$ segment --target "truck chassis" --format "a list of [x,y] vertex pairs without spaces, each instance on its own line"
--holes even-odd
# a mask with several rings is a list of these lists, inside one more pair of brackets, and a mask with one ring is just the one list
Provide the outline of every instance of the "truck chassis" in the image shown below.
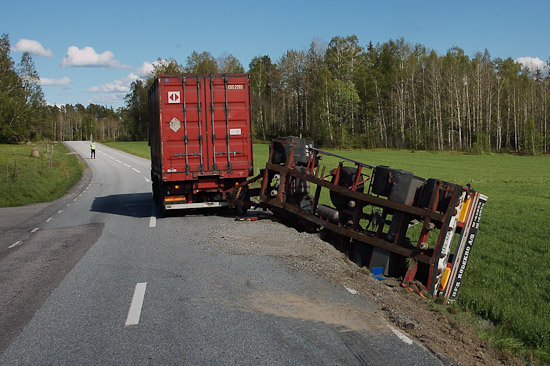
[[[382,269],[383,275],[402,278],[402,285],[420,294],[426,293],[434,297],[442,297],[446,303],[456,299],[478,230],[481,216],[487,197],[470,187],[434,179],[425,180],[410,173],[383,166],[373,166],[312,147],[312,142],[293,137],[276,139],[271,142],[269,158],[265,168],[258,176],[232,189],[233,195],[232,206],[257,206],[249,200],[243,200],[242,190],[248,191],[247,197],[258,195],[261,206],[269,208],[277,215],[293,223],[299,223],[309,230],[321,230],[321,234],[343,251],[360,266]],[[324,156],[330,156],[341,160],[336,168],[328,170],[319,163]],[[327,190],[334,207],[318,203],[323,190]],[[259,189],[247,189],[250,185],[258,180],[262,182]],[[310,187],[315,187],[313,196],[310,195]]]

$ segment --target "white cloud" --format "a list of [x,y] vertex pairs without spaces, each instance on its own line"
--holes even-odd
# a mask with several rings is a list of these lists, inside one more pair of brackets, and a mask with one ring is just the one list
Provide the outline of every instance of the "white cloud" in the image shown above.
[[70,46],[67,50],[67,55],[62,59],[61,66],[65,68],[73,66],[78,67],[103,67],[115,69],[118,68],[130,68],[129,66],[120,64],[120,61],[116,60],[114,54],[110,51],[106,51],[100,54],[99,54],[91,47],[85,47],[81,49],[76,46]]
[[154,70],[154,64],[158,63],[158,61],[154,62],[156,63],[143,62],[141,66],[138,68],[137,73],[140,77],[150,77]]
[[93,103],[93,104],[104,105],[115,105],[119,103],[123,100],[124,97],[124,93],[117,93],[113,94],[109,94],[99,95],[89,100],[88,99],[88,104]]
[[66,76],[63,77],[59,79],[45,78],[40,77],[40,85],[45,86],[68,86],[71,82],[70,78]]
[[127,77],[121,80],[116,80],[111,83],[104,84],[100,86],[94,86],[85,91],[92,93],[126,93],[130,91],[130,87],[131,83],[139,78],[138,74],[130,73]]
[[24,39],[20,39],[15,46],[11,48],[12,51],[17,52],[28,52],[34,55],[46,57],[53,57],[53,53],[52,53],[51,49],[46,49],[42,46],[40,42],[33,40]]
[[53,103],[49,101],[46,101],[46,104],[49,106],[53,106],[51,107],[55,106],[59,108],[60,109],[65,107],[65,105],[63,104],[57,103]]
[[124,83],[120,80],[116,80],[112,83],[110,83],[104,84],[100,86],[95,86],[88,89],[85,91],[92,93],[102,93],[123,92],[128,92],[129,90],[129,86]]
[[520,57],[514,61],[522,65],[527,69],[532,72],[534,72],[538,70],[543,71],[548,70],[548,64],[537,57],[536,58],[530,57]]
[[141,66],[137,69],[137,73],[140,77],[141,78],[147,78],[153,76],[154,68],[159,66],[163,66],[168,65],[169,61],[162,59],[157,60],[151,63],[149,62],[143,62]]

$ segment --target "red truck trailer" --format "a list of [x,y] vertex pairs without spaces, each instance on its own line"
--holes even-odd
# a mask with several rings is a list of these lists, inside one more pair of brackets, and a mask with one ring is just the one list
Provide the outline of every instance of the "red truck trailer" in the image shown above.
[[184,74],[182,75],[159,75],[149,90],[148,99],[150,118],[149,141],[151,152],[151,175],[153,195],[162,213],[166,210],[229,206],[225,191],[245,181],[253,172],[252,137],[251,125],[250,86],[248,74],[216,74],[208,75]]

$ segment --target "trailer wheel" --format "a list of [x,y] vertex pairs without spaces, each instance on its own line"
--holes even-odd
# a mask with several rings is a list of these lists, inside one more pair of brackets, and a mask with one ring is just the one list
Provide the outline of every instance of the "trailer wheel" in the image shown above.
[[155,179],[153,177],[152,184],[152,188],[153,198],[154,202],[158,203],[158,199],[159,199],[157,190],[159,189],[157,187],[158,185]]
[[[344,166],[340,171],[340,178],[338,184],[338,186],[346,187],[347,188],[353,185],[357,169],[353,167]],[[334,191],[330,190],[329,194],[332,202],[335,207],[339,210],[348,208],[348,204],[352,199],[349,197],[338,193]],[[362,183],[357,186],[356,191],[362,193],[364,190],[364,184]],[[333,184],[337,176],[333,176],[331,181]]]
[[157,182],[156,194],[157,200],[157,204],[159,208],[159,213],[161,217],[167,217],[167,211],[165,206],[164,197],[164,190],[162,186],[162,183]]
[[237,215],[241,215],[246,214],[246,213],[248,209],[244,207],[243,206],[241,203],[236,203],[235,206],[235,210],[237,214]]
[[162,199],[160,203],[159,201],[159,214],[161,218],[164,218],[168,216],[168,211],[167,211],[164,203],[164,199]]

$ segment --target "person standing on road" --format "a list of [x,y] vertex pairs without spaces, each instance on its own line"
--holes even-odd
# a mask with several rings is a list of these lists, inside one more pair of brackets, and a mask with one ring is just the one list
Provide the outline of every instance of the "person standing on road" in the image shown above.
[[90,146],[91,148],[91,158],[94,159],[95,159],[95,151],[96,149],[95,142],[92,141]]

